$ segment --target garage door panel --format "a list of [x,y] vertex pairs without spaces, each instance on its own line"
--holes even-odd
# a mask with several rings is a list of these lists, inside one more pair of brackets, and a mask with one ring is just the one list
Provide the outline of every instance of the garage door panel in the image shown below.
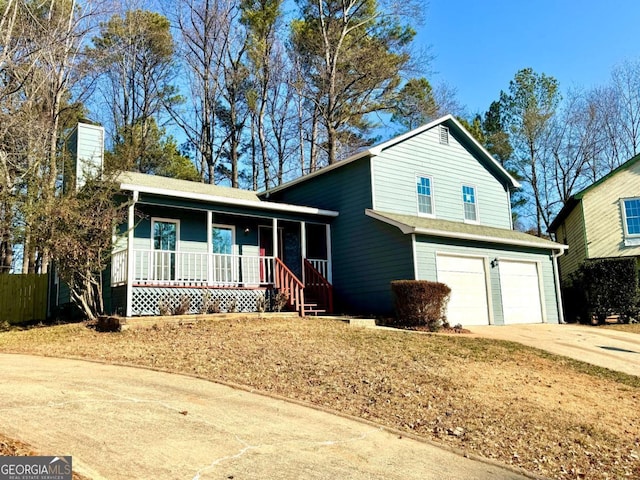
[[437,264],[438,281],[446,284],[452,289],[447,311],[447,318],[450,324],[454,325],[459,323],[463,325],[485,325],[489,323],[485,266],[483,258],[437,255]]
[[542,309],[537,264],[532,262],[505,261],[501,260],[499,266],[504,322],[505,324],[524,323],[542,323]]

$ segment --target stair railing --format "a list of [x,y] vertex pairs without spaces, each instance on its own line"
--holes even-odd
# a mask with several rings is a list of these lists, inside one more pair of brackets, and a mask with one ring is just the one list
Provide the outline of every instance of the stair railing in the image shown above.
[[275,258],[275,286],[280,292],[288,295],[288,304],[303,317],[305,316],[304,293],[305,286],[285,264],[280,258]]
[[304,265],[304,270],[305,286],[310,296],[315,297],[318,301],[327,311],[327,313],[333,313],[333,287],[329,282],[307,259],[303,259]]

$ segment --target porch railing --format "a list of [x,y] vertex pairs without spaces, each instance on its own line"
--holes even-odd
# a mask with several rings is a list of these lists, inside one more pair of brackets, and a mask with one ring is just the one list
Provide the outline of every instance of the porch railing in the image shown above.
[[328,260],[324,259],[314,259],[308,258],[310,259],[306,259],[311,265],[314,269],[318,271],[324,278],[328,278]]
[[111,285],[116,286],[123,285],[127,283],[127,250],[125,249],[112,253],[111,278]]
[[[134,254],[134,262],[133,283],[147,285],[202,286],[239,286],[274,284],[275,280],[274,261],[273,257],[231,254],[219,254],[196,252],[165,251],[149,249],[135,249]],[[117,252],[112,255],[112,285],[126,284],[127,280],[127,250]]]

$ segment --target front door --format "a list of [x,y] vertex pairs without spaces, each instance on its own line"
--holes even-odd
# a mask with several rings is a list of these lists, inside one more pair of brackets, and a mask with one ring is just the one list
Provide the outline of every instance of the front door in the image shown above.
[[[259,226],[259,241],[260,255],[265,256],[273,256],[274,253],[273,248],[273,228],[270,226]],[[278,227],[278,249],[279,257],[282,258],[283,252],[283,229]]]
[[177,220],[154,219],[152,223],[153,239],[153,262],[154,280],[164,282],[176,280],[176,256],[179,225]]

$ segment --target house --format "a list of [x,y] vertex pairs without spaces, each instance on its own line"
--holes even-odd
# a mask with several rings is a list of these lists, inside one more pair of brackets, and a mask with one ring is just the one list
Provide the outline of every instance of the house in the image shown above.
[[548,322],[562,322],[557,261],[566,246],[513,230],[509,192],[519,184],[452,116],[446,116],[349,158],[261,194],[261,198],[339,212],[331,221],[334,298],[339,311],[382,315],[392,313],[390,282],[397,279],[420,279],[444,282],[453,289],[448,308],[448,319],[451,324],[503,324]]
[[288,294],[290,306],[300,313],[327,311],[387,316],[393,309],[390,282],[397,279],[420,279],[444,282],[453,288],[447,316],[452,325],[562,322],[557,261],[566,246],[513,230],[509,192],[519,184],[451,115],[445,117],[301,178],[261,193],[132,173],[122,174],[118,185],[130,203],[128,221],[115,237],[107,296],[110,311],[131,315],[158,314],[160,305],[189,296],[191,311],[197,311],[214,298],[221,310],[251,311],[280,291]]
[[590,186],[571,196],[549,227],[549,232],[555,235],[557,240],[570,247],[559,263],[562,284],[568,281],[571,274],[576,271],[584,260],[617,257],[640,257],[640,154],[632,158]]

